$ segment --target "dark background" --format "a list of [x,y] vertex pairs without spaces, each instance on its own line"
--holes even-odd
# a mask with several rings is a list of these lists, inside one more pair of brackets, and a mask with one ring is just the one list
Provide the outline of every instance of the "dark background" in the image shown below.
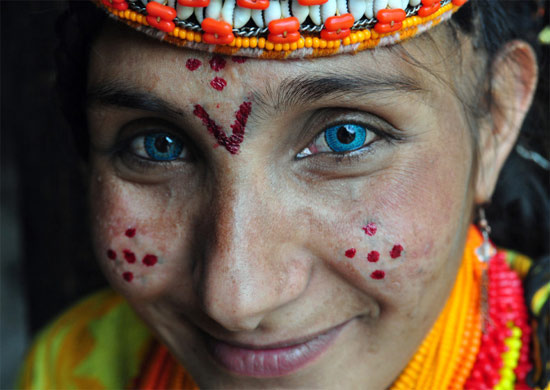
[[[55,21],[66,5],[60,1],[0,1],[1,13],[1,228],[1,302],[0,389],[9,388],[31,336],[51,319],[80,297],[106,284],[93,258],[89,238],[85,172],[72,141],[70,132],[61,114],[54,91],[55,77],[53,52],[56,44]],[[548,207],[550,181],[549,172],[514,154],[500,183],[497,197],[488,211],[489,220],[493,225],[495,241],[537,257],[549,252],[550,235],[548,229],[550,214]],[[548,120],[549,105],[548,92],[548,45],[541,52],[541,81],[533,114],[536,118],[530,126],[537,129],[534,136],[522,139],[524,145],[548,158],[550,154]]]

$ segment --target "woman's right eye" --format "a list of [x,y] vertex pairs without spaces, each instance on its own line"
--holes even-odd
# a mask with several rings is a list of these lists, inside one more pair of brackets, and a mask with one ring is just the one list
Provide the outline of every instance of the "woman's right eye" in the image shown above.
[[187,159],[189,155],[189,151],[181,139],[167,133],[155,133],[151,134],[147,134],[135,137],[130,143],[129,146],[131,153],[143,159],[155,162],[168,162],[176,160],[183,160]]

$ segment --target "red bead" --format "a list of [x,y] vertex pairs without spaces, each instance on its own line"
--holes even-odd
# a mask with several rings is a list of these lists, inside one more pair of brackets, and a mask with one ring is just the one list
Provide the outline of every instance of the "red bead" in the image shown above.
[[431,6],[425,6],[421,7],[418,11],[418,15],[422,17],[426,17],[431,15],[438,11],[441,5],[440,2],[436,2]]
[[290,43],[298,41],[300,39],[300,35],[299,31],[300,25],[299,20],[295,17],[287,17],[289,18],[280,19],[271,21],[268,26],[270,33],[268,36],[268,41],[275,43]]
[[461,6],[467,2],[467,0],[452,0],[453,5],[457,6]]
[[269,0],[237,0],[237,5],[243,8],[245,8],[263,10],[267,9],[269,6]]
[[211,0],[178,0],[178,3],[183,6],[192,7],[206,7],[209,5],[210,1]]
[[298,0],[298,3],[303,6],[321,5],[327,2],[329,0]]
[[285,32],[287,33],[279,34],[271,34],[273,33],[268,34],[268,41],[272,42],[273,43],[280,43],[282,44],[295,42],[299,40],[301,36],[299,32]]
[[147,4],[146,8],[148,15],[146,18],[147,22],[150,26],[154,27],[162,31],[169,32],[167,33],[174,31],[175,25],[172,21],[177,15],[175,9],[171,7],[160,4],[154,1],[152,1]]
[[345,14],[336,16],[329,17],[325,22],[325,29],[329,31],[337,31],[343,29],[348,29],[352,27],[355,21],[353,16],[350,12]]
[[321,38],[325,40],[338,40],[343,39],[350,35],[352,30],[348,29],[342,29],[338,31],[328,31],[324,28],[321,32]]
[[234,39],[234,36],[232,32],[232,26],[228,23],[223,21],[219,21],[212,18],[205,18],[202,23],[201,27],[205,32],[202,37],[202,39],[205,43],[223,45],[231,43]]

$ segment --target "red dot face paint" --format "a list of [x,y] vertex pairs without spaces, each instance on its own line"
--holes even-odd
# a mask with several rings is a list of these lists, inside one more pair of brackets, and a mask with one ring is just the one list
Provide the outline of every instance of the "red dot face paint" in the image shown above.
[[148,254],[142,259],[142,263],[147,266],[154,266],[157,262],[158,261],[157,256],[149,254]]
[[231,57],[232,61],[236,63],[240,63],[241,64],[246,62],[247,60],[247,58],[246,57],[234,56],[235,57]]
[[116,252],[114,250],[110,249],[107,252],[107,257],[112,260],[115,260],[117,256]]
[[401,245],[397,244],[398,245],[394,245],[394,246],[390,252],[390,257],[394,259],[400,257],[402,253],[403,249],[403,248]]
[[123,279],[127,281],[127,282],[131,282],[133,279],[133,273],[131,272],[124,272],[122,275]]
[[214,56],[209,62],[211,68],[216,72],[220,71],[221,70],[225,67],[226,63],[225,59],[223,57],[219,56]]
[[123,252],[124,257],[127,262],[130,263],[135,263],[136,259],[135,255],[132,251],[125,249]]
[[370,223],[369,223],[365,226],[362,227],[366,235],[370,236],[374,236],[376,234],[377,228],[376,224],[372,222]]
[[219,77],[215,77],[210,83],[211,87],[219,91],[222,91],[225,87],[227,84],[226,80],[223,80],[225,79]]
[[370,276],[372,279],[379,280],[383,279],[385,276],[385,272],[381,270],[376,270],[372,272]]
[[125,235],[130,238],[134,237],[136,233],[136,229],[135,228],[131,228],[126,230]]
[[243,102],[240,106],[238,111],[235,114],[236,119],[231,126],[233,133],[229,138],[225,132],[209,115],[201,105],[195,105],[193,114],[202,120],[207,129],[216,139],[219,145],[223,146],[232,154],[237,154],[241,144],[244,139],[246,123],[252,107],[252,102]]
[[356,249],[354,248],[353,248],[346,250],[345,255],[345,256],[349,258],[353,258],[354,257],[356,253]]
[[189,58],[186,62],[186,66],[188,70],[193,71],[199,68],[202,64],[203,63],[199,60],[195,58]]
[[367,260],[370,262],[378,262],[380,256],[379,252],[375,251],[370,251],[367,256]]

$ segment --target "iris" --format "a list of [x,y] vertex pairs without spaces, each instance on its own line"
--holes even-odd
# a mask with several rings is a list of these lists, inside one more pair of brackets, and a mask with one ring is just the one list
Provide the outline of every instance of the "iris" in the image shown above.
[[362,126],[354,124],[345,124],[343,125],[334,126],[325,130],[325,141],[330,149],[335,152],[347,152],[359,149],[364,145],[367,134],[366,128]]
[[144,148],[146,153],[151,160],[160,161],[171,161],[176,159],[181,155],[183,148],[183,143],[177,139],[167,134],[158,133],[144,136]]

